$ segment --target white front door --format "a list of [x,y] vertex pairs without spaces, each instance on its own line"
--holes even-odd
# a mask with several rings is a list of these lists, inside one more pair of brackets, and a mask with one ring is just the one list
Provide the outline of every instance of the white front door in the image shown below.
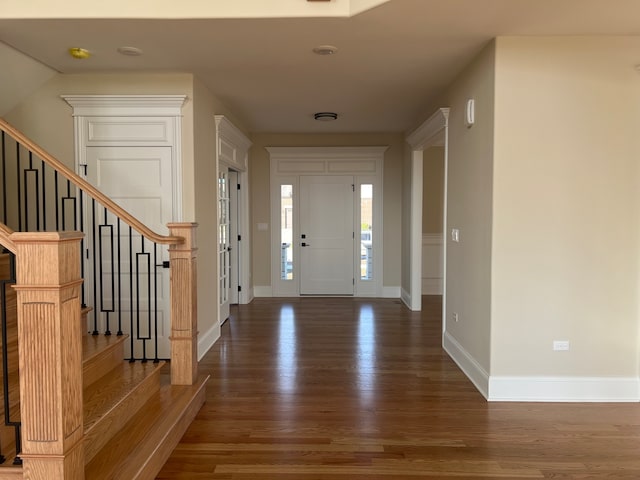
[[354,295],[354,178],[350,176],[300,176],[300,183],[300,278],[300,293],[304,295]]
[[230,198],[229,175],[228,168],[221,165],[219,168],[218,179],[218,223],[219,227],[218,244],[219,290],[219,315],[220,323],[222,323],[229,317],[230,311],[231,269],[230,254],[231,250],[230,233]]
[[[144,241],[140,235],[89,200],[84,203],[88,254],[86,270],[97,275],[86,275],[86,281],[96,277],[96,285],[88,288],[91,297],[87,303],[92,306],[100,327],[115,333],[120,330],[130,336],[125,355],[137,358],[170,358],[170,320],[169,269],[161,267],[168,259],[168,247]],[[104,146],[100,147],[87,147],[87,180],[154,231],[163,234],[168,234],[166,224],[172,221],[172,188],[171,147]],[[137,300],[131,293],[137,291]]]

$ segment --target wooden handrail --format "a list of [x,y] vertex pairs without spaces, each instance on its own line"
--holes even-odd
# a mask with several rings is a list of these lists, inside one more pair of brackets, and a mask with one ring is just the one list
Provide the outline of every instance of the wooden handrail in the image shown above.
[[6,248],[10,251],[15,255],[16,253],[16,245],[10,237],[10,235],[15,232],[10,228],[4,224],[0,223],[0,244]]
[[[98,201],[109,210],[131,227],[135,229],[148,239],[159,244],[183,244],[185,239],[181,237],[162,235],[153,231],[120,206],[89,183],[65,165],[29,139],[18,130],[6,122],[4,119],[0,118],[0,129],[11,136],[19,143],[27,149],[35,154],[47,164],[51,167],[59,172],[74,184],[94,199]],[[11,250],[10,246],[4,245],[9,249]]]

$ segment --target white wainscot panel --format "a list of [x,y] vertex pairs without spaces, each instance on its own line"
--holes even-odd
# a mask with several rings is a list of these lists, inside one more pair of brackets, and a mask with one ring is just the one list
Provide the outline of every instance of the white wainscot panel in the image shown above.
[[168,124],[169,119],[137,120],[130,119],[121,121],[111,120],[107,120],[89,119],[87,126],[87,144],[97,143],[104,144],[105,142],[122,144],[123,143],[139,142],[164,143],[170,144],[169,131],[171,131]]
[[305,161],[307,162],[279,160],[277,167],[278,174],[279,173],[285,174],[290,173],[325,173],[325,161]]
[[328,173],[356,173],[358,174],[363,173],[376,173],[376,161],[374,160],[357,161],[341,160],[332,160],[328,162]]
[[443,291],[443,238],[441,234],[423,234],[422,247],[422,295],[442,295]]

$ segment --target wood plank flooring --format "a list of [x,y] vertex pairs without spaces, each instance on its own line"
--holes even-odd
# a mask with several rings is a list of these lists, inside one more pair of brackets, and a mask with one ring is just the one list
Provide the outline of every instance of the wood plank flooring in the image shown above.
[[640,479],[640,404],[585,404],[487,403],[441,348],[440,297],[425,297],[423,313],[411,313],[397,300],[370,300],[346,298],[260,299],[236,309],[222,329],[222,337],[201,362],[201,373],[210,374],[205,404],[157,479],[275,480],[405,480],[422,478],[437,479]]

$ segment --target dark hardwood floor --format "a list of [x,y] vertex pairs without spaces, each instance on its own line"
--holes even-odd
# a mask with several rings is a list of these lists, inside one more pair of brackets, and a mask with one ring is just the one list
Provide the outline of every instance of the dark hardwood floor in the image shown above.
[[371,300],[342,298],[260,299],[233,310],[233,317],[222,327],[222,337],[201,362],[201,371],[211,374],[206,403],[157,479],[308,480],[404,480],[420,478],[443,479],[640,479],[640,404],[589,404],[487,403],[441,348],[440,298],[425,296],[423,313],[412,313],[396,300]]

